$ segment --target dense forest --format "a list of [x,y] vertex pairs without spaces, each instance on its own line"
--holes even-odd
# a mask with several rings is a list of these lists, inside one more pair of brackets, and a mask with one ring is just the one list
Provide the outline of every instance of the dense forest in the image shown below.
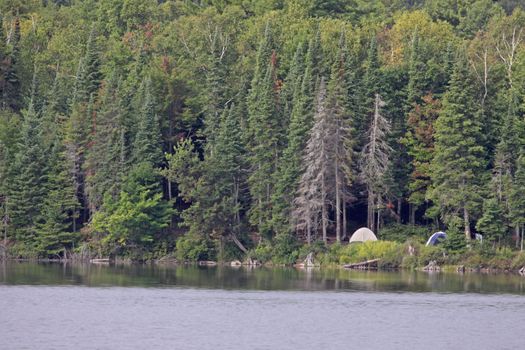
[[241,258],[247,256],[284,262],[300,257],[299,246],[346,242],[356,228],[367,225],[383,240],[425,239],[433,230],[447,230],[449,248],[459,250],[480,234],[488,247],[520,248],[525,230],[525,10],[524,1],[457,0],[0,0],[0,213],[3,243],[13,257],[68,257],[85,254],[102,256],[116,255],[147,259],[174,254],[184,260]]

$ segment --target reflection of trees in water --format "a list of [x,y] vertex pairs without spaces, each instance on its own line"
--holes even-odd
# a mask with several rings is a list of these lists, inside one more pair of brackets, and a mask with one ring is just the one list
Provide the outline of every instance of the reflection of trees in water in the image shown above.
[[310,268],[304,269],[284,268],[246,267],[234,268],[228,267],[178,266],[127,265],[105,266],[101,265],[49,263],[45,264],[7,262],[0,267],[0,284],[78,285],[99,286],[176,287],[216,289],[257,290],[296,290],[319,291],[334,290],[396,292],[464,292],[525,294],[525,278],[516,275],[506,274],[493,275],[469,273],[464,274],[448,273],[428,273],[412,271],[357,271],[351,270]]

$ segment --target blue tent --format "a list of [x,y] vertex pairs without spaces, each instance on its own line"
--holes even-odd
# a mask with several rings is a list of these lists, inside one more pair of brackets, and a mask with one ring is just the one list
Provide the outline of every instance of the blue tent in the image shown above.
[[446,233],[441,231],[433,234],[430,237],[426,243],[426,246],[432,245],[432,246],[437,244],[441,241],[445,239],[446,239]]

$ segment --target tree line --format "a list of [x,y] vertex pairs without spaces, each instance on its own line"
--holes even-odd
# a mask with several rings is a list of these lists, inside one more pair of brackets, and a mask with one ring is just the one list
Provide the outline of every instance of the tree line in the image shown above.
[[266,1],[233,0],[187,1],[126,0],[40,1],[1,0],[0,5],[0,198],[3,238],[13,256],[69,257],[73,254],[117,254],[140,258],[160,257],[178,251],[183,259],[239,257],[257,249],[272,249],[285,260],[299,243],[342,242],[360,225],[379,233],[392,225],[423,226],[430,230],[445,229],[459,246],[480,234],[493,245],[516,245],[523,241],[525,222],[525,135],[524,131],[525,93],[525,13],[519,2],[482,0]]

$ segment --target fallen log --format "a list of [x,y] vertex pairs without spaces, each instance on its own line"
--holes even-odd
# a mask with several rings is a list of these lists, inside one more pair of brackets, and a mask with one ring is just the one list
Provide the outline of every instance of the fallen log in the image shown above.
[[97,264],[108,264],[110,263],[110,259],[108,258],[98,258],[96,259],[92,259],[91,258],[90,263]]
[[363,261],[363,262],[347,264],[343,265],[344,268],[349,269],[361,269],[365,270],[370,269],[377,269],[377,263],[382,259],[373,259],[371,260]]

